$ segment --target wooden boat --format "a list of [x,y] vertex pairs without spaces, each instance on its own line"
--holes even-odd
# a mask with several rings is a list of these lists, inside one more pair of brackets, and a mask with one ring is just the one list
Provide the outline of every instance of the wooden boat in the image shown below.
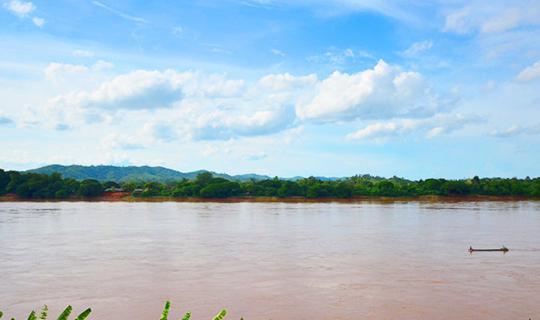
[[503,252],[507,252],[510,250],[504,246],[500,248],[492,249],[475,249],[471,247],[469,248],[469,252]]

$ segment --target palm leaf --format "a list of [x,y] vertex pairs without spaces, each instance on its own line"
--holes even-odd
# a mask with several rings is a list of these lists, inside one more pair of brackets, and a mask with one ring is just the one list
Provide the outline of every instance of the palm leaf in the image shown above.
[[169,311],[170,309],[170,305],[171,305],[169,301],[166,301],[160,320],[167,320]]
[[70,305],[69,304],[66,308],[60,315],[57,319],[58,320],[68,320],[68,318],[72,311],[72,306]]
[[224,319],[227,313],[226,309],[221,310],[216,316],[215,316],[213,320],[220,320]]
[[39,320],[46,320],[48,312],[48,306],[46,305],[44,305],[42,309],[41,313],[39,317]]
[[190,320],[191,316],[191,312],[187,312],[182,319],[183,320]]
[[29,315],[27,319],[30,320],[37,320],[36,314],[35,311],[32,311]]
[[77,316],[75,320],[83,320],[87,318],[91,312],[91,308],[89,308],[87,309]]

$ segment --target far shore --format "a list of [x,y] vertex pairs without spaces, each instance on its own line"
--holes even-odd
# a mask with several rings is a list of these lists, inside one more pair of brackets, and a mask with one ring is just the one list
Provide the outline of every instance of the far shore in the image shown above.
[[169,197],[134,197],[127,193],[116,193],[108,195],[106,194],[102,196],[89,198],[79,197],[74,197],[63,199],[37,199],[21,198],[11,194],[0,196],[0,202],[186,202],[203,203],[207,202],[224,203],[240,203],[244,202],[257,203],[358,203],[362,202],[383,203],[416,202],[436,203],[469,202],[500,201],[540,201],[540,197],[508,196],[488,196],[480,195],[458,196],[433,196],[399,197],[363,196],[348,198],[315,198],[293,197],[286,198],[272,197],[241,197],[219,198],[199,198],[189,197],[185,198]]

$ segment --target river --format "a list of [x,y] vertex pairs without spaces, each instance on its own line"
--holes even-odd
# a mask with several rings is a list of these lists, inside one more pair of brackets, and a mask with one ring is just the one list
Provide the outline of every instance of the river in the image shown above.
[[[0,308],[8,317],[25,318],[29,311],[47,303],[54,317],[68,304],[72,304],[77,312],[92,306],[91,319],[157,319],[166,300],[172,301],[171,319],[180,319],[184,311],[192,311],[194,319],[209,319],[222,308],[228,308],[230,319],[355,319],[540,319],[540,201],[429,202],[365,202],[354,203],[229,203],[25,202],[0,202]],[[469,245],[476,247],[509,247],[509,253],[493,252],[469,254]]]

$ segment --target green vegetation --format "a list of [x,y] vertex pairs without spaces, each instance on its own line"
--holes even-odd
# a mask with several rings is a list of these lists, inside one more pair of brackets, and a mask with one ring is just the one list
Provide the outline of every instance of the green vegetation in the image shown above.
[[[46,320],[48,313],[48,309],[47,305],[44,305],[40,314],[38,318],[36,315],[36,311],[32,311],[29,315],[27,319],[30,320]],[[69,304],[64,311],[58,316],[57,320],[68,320],[73,308]],[[168,300],[165,304],[160,320],[168,320],[171,304]],[[90,307],[76,317],[75,320],[85,320],[89,316],[91,312]],[[212,319],[215,320],[223,320],[227,314],[227,310],[223,309]],[[191,316],[191,312],[186,312],[182,318],[182,320],[190,320]],[[3,313],[4,312],[0,311],[0,318],[3,318]],[[11,320],[15,320],[13,317]]]
[[313,199],[324,198],[350,198],[363,196],[412,197],[429,195],[444,196],[463,196],[472,195],[540,197],[540,178],[511,179],[501,178],[478,178],[456,180],[436,179],[428,179],[415,181],[394,177],[388,179],[366,175],[334,180],[324,180],[314,177],[290,180],[276,178],[260,180],[236,181],[214,176],[211,172],[200,172],[195,179],[184,179],[162,183],[154,181],[145,182],[137,181],[116,182],[112,181],[102,182],[91,179],[81,181],[69,178],[62,178],[59,173],[46,174],[26,173],[11,171],[0,170],[0,194],[14,194],[23,199],[62,199],[78,197],[90,198],[100,196],[109,188],[118,188],[114,191],[124,191],[138,197],[205,198],[209,199],[239,197],[273,197],[286,198],[297,197]]
[[[40,314],[38,318],[35,311],[31,311],[31,312],[27,318],[29,320],[46,320],[48,315],[48,309],[47,305],[44,305]],[[64,310],[58,317],[57,320],[68,320],[70,315],[72,311],[72,306],[68,305]],[[76,320],[84,320],[89,316],[91,312],[91,308],[89,308],[85,310],[74,319]],[[0,318],[2,318],[3,314],[4,313],[0,311]],[[11,318],[11,320],[16,320],[13,318]]]

